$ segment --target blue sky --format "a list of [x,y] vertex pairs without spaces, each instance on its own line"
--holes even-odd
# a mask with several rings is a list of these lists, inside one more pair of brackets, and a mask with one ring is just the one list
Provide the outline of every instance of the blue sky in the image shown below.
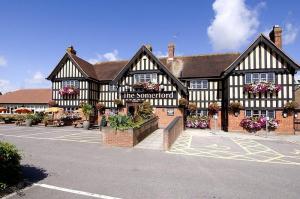
[[106,1],[94,0],[84,1],[76,0],[27,1],[0,0],[0,91],[4,92],[21,88],[50,87],[50,82],[43,80],[53,69],[64,54],[66,47],[72,44],[80,57],[92,62],[99,61],[122,59],[130,59],[141,45],[151,43],[154,53],[160,56],[166,55],[168,42],[176,43],[176,55],[185,55],[228,52],[241,52],[262,32],[267,33],[274,24],[279,24],[284,30],[284,49],[295,61],[300,62],[300,41],[299,37],[300,25],[300,2],[296,0],[275,1],[271,0],[202,0],[180,1],[176,0],[164,1],[120,1],[114,0]]

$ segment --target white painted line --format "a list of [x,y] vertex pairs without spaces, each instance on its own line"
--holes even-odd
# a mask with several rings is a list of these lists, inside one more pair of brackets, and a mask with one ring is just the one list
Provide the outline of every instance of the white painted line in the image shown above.
[[80,195],[82,195],[96,198],[105,199],[120,199],[122,198],[118,198],[110,196],[98,194],[86,192],[84,191],[82,191],[71,189],[60,187],[55,186],[51,185],[35,183],[34,185],[37,186],[45,188],[50,189],[66,192],[75,194]]

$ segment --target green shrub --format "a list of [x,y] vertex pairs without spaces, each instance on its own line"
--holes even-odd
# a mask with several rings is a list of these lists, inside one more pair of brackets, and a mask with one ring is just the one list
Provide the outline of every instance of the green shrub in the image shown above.
[[92,112],[93,112],[93,108],[92,105],[85,103],[82,105],[82,111],[84,115],[86,120],[89,120],[89,118]]
[[1,141],[0,142],[0,174],[1,172],[0,179],[0,183],[2,188],[5,188],[6,184],[9,185],[17,183],[21,178],[21,168],[20,163],[21,157],[20,153],[17,148],[13,145],[9,143]]
[[99,124],[103,127],[107,126],[107,122],[106,117],[107,116],[103,115],[101,120],[101,124]]
[[138,115],[140,116],[144,119],[150,119],[153,115],[153,108],[150,103],[151,102],[145,101],[140,105],[139,106],[138,111]]
[[111,127],[117,130],[126,130],[132,128],[136,128],[141,127],[138,124],[134,123],[130,117],[123,115],[113,115],[115,116],[110,116],[108,119]]

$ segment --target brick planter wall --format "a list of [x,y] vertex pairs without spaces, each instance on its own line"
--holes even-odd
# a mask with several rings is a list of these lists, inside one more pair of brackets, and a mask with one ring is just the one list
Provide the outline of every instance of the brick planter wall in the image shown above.
[[158,118],[152,118],[143,124],[140,128],[130,129],[122,131],[120,130],[116,130],[110,127],[104,127],[103,130],[103,143],[107,145],[113,146],[126,147],[132,147],[139,143],[141,141],[146,137],[157,129],[158,129]]
[[163,134],[163,142],[164,150],[169,150],[172,145],[176,140],[181,133],[183,132],[184,126],[183,118],[182,116],[178,116],[180,117],[176,117],[164,130]]

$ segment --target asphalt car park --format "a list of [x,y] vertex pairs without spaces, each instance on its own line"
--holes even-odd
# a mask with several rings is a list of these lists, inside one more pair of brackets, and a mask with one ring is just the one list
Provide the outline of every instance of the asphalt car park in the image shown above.
[[126,198],[173,198],[291,198],[299,198],[300,190],[299,161],[299,145],[291,143],[265,139],[254,139],[235,136],[223,136],[205,133],[202,131],[186,132],[180,136],[169,152],[148,149],[108,147],[101,144],[101,132],[97,130],[85,130],[81,128],[65,127],[21,127],[2,125],[0,129],[0,139],[14,143],[22,152],[22,163],[26,179],[33,184],[7,198],[13,199],[66,198],[101,198],[105,199]]

